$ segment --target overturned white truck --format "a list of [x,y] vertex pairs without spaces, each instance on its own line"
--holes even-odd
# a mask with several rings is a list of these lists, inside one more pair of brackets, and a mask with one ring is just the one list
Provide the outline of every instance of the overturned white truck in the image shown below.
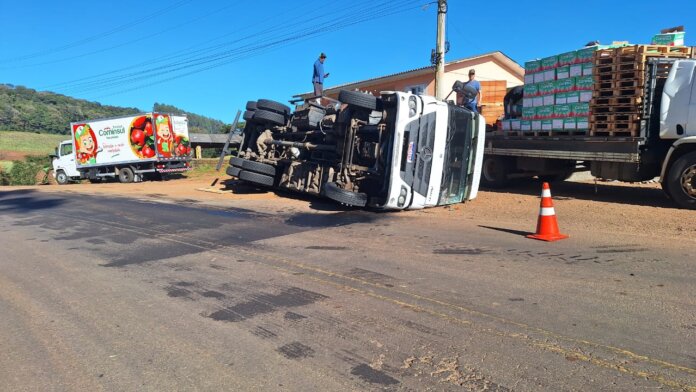
[[381,209],[413,209],[457,203],[476,198],[483,156],[485,125],[483,117],[469,110],[428,96],[399,92],[383,92],[380,97],[353,91],[341,91],[337,103],[327,107],[308,102],[299,105],[294,113],[287,105],[264,99],[249,102],[244,117],[246,121],[238,156],[231,158],[227,173],[253,185],[301,192],[325,197],[345,205]]

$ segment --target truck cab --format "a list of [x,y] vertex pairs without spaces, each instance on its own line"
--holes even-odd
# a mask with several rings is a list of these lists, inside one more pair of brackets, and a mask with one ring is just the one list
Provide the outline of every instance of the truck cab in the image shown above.
[[77,169],[73,147],[73,144],[71,140],[65,140],[60,143],[52,157],[53,176],[59,184],[64,185],[71,181],[78,180],[80,179],[80,173]]
[[672,66],[666,79],[662,95],[659,116],[659,134],[661,139],[670,145],[663,163],[660,177],[665,193],[678,204],[685,208],[696,209],[696,60],[676,60]]
[[325,107],[309,102],[298,105],[294,113],[285,104],[263,99],[248,102],[244,117],[247,121],[238,156],[231,158],[227,173],[251,184],[322,196],[344,205],[393,210],[414,209],[458,203],[476,198],[483,158],[485,123],[483,117],[469,110],[428,96],[394,91],[383,91],[379,97],[359,92],[342,90],[335,105]]

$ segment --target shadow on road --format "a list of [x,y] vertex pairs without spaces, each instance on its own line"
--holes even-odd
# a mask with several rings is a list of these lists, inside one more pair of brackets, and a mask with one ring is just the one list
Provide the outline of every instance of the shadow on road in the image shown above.
[[488,226],[483,225],[479,225],[479,227],[503,232],[520,236],[526,236],[530,234],[534,234],[535,233],[524,231],[516,230],[504,228]]
[[[571,199],[588,200],[620,204],[679,209],[676,205],[667,198],[661,189],[634,187],[625,185],[613,185],[609,183],[597,182],[599,183],[560,182],[551,184],[552,195],[555,200]],[[504,189],[481,188],[485,191],[499,193],[510,193],[539,196],[541,191],[541,182],[533,181],[519,181]]]
[[43,197],[34,190],[28,189],[24,189],[22,190],[16,190],[0,192],[0,212],[17,212],[21,213],[58,207],[64,204],[67,200],[63,198],[48,198],[44,195]]

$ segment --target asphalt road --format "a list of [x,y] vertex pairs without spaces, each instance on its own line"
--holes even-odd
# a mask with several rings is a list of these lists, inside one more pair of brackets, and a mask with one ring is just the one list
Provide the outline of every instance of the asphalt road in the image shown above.
[[451,224],[429,218],[427,212],[418,216],[357,211],[330,211],[277,213],[205,206],[188,199],[177,204],[130,198],[16,190],[0,192],[0,389],[11,391],[120,391],[229,390],[350,391],[354,390],[627,391],[666,389],[696,391],[696,292],[693,242],[659,244],[620,235],[598,240],[590,233],[576,235],[573,240],[550,244],[529,240],[516,231],[466,220]]

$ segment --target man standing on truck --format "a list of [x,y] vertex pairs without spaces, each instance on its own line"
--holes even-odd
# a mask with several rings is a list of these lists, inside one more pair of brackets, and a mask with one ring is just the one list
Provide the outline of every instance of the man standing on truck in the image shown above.
[[318,98],[323,95],[323,84],[324,78],[328,77],[329,73],[324,74],[324,68],[323,64],[326,58],[326,54],[322,52],[319,57],[314,64],[313,69],[313,75],[312,79],[314,91],[314,96],[318,97],[317,99],[317,103],[321,104],[321,98]]
[[474,112],[478,114],[477,106],[480,101],[481,103],[481,87],[479,81],[475,80],[475,69],[471,68],[468,73],[469,81],[464,84],[473,87],[477,92],[476,97],[470,102],[466,106]]

